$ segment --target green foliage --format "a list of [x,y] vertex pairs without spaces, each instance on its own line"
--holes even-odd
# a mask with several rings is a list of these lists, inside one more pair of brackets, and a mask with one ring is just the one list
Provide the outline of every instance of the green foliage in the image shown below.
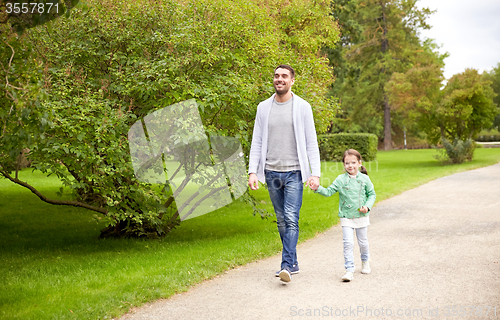
[[395,114],[399,115],[403,120],[400,122],[409,130],[422,130],[431,136],[435,136],[439,134],[435,111],[442,98],[441,83],[444,79],[442,69],[443,63],[438,63],[425,66],[418,65],[403,73],[394,72],[386,87],[390,102]]
[[282,0],[268,1],[248,1],[196,0],[185,2],[169,0],[160,2],[115,0],[87,0],[72,9],[70,15],[28,30],[20,38],[8,24],[1,24],[3,40],[8,46],[0,46],[1,76],[7,95],[0,95],[0,174],[18,184],[19,153],[24,149],[31,150],[28,156],[34,167],[48,174],[56,174],[73,193],[76,201],[47,199],[43,194],[36,194],[44,201],[56,204],[80,206],[95,211],[107,226],[102,235],[154,237],[163,236],[180,222],[168,186],[141,183],[134,177],[128,149],[127,132],[131,125],[154,111],[184,100],[195,99],[199,106],[206,133],[239,138],[247,154],[249,147],[257,104],[273,92],[272,75],[275,66],[281,63],[291,64],[297,71],[295,92],[310,102],[313,107],[318,132],[325,131],[338,109],[335,101],[326,97],[326,91],[331,82],[331,70],[320,51],[323,46],[333,46],[338,38],[338,29],[332,18],[325,14],[328,3],[318,3],[305,0],[290,2]]
[[343,53],[349,46],[359,41],[359,38],[362,32],[360,22],[353,18],[356,10],[356,0],[336,0],[331,3],[331,13],[341,29],[341,38],[335,47],[330,47],[324,48],[327,54],[331,65],[333,68],[333,74],[335,78],[330,94],[337,97],[344,87],[346,78],[351,74],[357,70],[350,65],[349,65]]
[[355,149],[360,153],[364,161],[371,161],[376,160],[378,140],[376,136],[372,134],[357,133],[351,134],[342,133],[340,134],[323,134],[318,136],[318,140],[320,151],[320,156],[323,161],[334,161],[341,162],[343,158],[344,152],[348,149]]
[[474,153],[475,147],[476,149],[475,143],[472,139],[468,139],[464,141],[455,138],[453,142],[451,142],[447,139],[443,139],[443,151],[441,155],[436,156],[436,160],[437,159],[444,163],[449,162],[453,164],[458,164],[462,163],[466,161],[472,161]]
[[[490,86],[490,82],[483,77],[474,69],[466,69],[464,72],[453,76],[448,82],[446,86],[443,90],[443,97],[441,102],[437,107],[435,111],[437,124],[440,129],[440,137],[450,140],[457,138],[463,141],[474,138],[482,129],[491,127],[494,119],[497,113],[497,109],[493,102],[494,92]],[[436,141],[437,137],[433,139]]]
[[493,100],[496,105],[500,107],[500,63],[498,63],[496,67],[492,68],[492,70],[483,74],[486,78],[487,80],[491,81],[491,87],[496,95]]
[[483,75],[486,79],[487,80],[491,81],[491,87],[496,95],[493,99],[493,102],[496,104],[497,108],[497,114],[493,123],[492,127],[497,129],[500,128],[500,63],[498,63],[496,67],[491,70],[491,71],[483,73]]
[[412,121],[421,130],[426,132],[428,141],[433,144],[437,144],[441,140],[465,140],[473,138],[484,128],[491,128],[498,109],[493,102],[494,92],[490,86],[491,82],[487,75],[480,75],[475,69],[468,69],[464,72],[451,77],[444,89],[440,90],[440,84],[443,79],[440,65],[436,64],[425,67],[412,68],[405,73],[394,73],[387,87],[391,102],[406,119],[405,124],[411,126]]
[[31,57],[34,52],[34,47],[27,40],[25,36],[21,36],[13,32],[7,24],[0,24],[0,67],[0,154],[0,170],[14,170],[19,167],[20,156],[23,149],[28,148],[43,137],[43,133],[50,125],[50,111],[44,110],[41,106],[40,101],[46,98],[41,82],[40,63]]
[[500,133],[498,130],[494,129],[492,130],[481,130],[481,132],[479,132],[475,139],[475,141],[484,142],[495,142],[500,141]]
[[481,142],[493,142],[500,141],[500,134],[493,135],[489,134],[490,135],[478,135],[475,140]]
[[[340,85],[339,93],[342,109],[336,131],[355,132],[369,132],[384,138],[385,148],[391,148],[391,140],[392,120],[399,119],[393,114],[394,108],[390,105],[386,86],[394,72],[403,73],[410,69],[419,65],[423,66],[436,63],[439,59],[430,44],[423,44],[418,35],[419,29],[429,29],[425,21],[431,12],[428,8],[420,9],[415,6],[416,1],[409,1],[389,0],[379,1],[371,0],[367,1],[355,0],[356,9],[351,11],[350,18],[345,19],[356,21],[363,33],[353,36],[349,33],[354,42],[343,49],[343,56],[348,63],[344,84],[335,84],[335,91]],[[397,122],[393,125],[404,125]]]

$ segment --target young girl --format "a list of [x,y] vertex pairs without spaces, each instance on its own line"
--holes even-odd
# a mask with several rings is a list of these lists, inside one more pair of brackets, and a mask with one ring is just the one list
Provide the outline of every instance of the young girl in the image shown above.
[[369,212],[375,201],[376,196],[372,182],[369,178],[366,170],[362,165],[362,159],[360,153],[353,149],[349,149],[344,152],[343,161],[346,173],[339,175],[333,183],[327,188],[319,187],[314,191],[324,196],[330,196],[339,191],[339,215],[343,233],[344,255],[346,272],[342,278],[342,280],[347,282],[353,280],[354,266],[354,258],[353,254],[354,240],[354,229],[356,230],[356,234],[361,253],[362,267],[361,273],[367,274],[371,272],[369,264],[369,246],[367,238],[367,227],[369,224]]

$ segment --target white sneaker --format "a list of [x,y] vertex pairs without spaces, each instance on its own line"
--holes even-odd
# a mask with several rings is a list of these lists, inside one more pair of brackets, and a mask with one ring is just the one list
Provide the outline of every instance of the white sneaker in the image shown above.
[[282,269],[279,274],[279,277],[281,281],[286,282],[290,282],[291,280],[291,276],[290,272],[286,269]]
[[361,273],[365,274],[369,274],[371,271],[370,264],[369,266],[369,261],[362,261],[362,268]]
[[343,281],[345,282],[349,282],[353,280],[353,272],[346,271],[346,272],[342,278]]
[[[293,275],[298,274],[300,272],[298,264],[295,264],[290,270],[290,274]],[[282,271],[277,271],[275,274],[276,277],[279,277],[279,273]]]

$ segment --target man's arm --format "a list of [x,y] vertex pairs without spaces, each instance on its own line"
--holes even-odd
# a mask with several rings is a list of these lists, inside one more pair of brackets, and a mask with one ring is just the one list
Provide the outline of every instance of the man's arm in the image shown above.
[[306,138],[306,150],[309,161],[311,168],[311,177],[309,177],[306,186],[313,186],[316,190],[319,185],[319,179],[321,172],[320,154],[317,140],[317,136],[313,116],[312,108],[309,104],[306,110],[304,120],[304,126]]
[[258,105],[254,126],[250,151],[249,158],[249,169],[248,173],[257,173],[257,171],[261,155],[262,145],[262,125],[260,108],[260,104]]
[[258,165],[260,161],[261,152],[262,148],[262,132],[260,116],[260,109],[258,106],[255,120],[251,146],[249,157],[249,177],[248,184],[252,191],[258,189],[258,178],[256,174],[258,169]]

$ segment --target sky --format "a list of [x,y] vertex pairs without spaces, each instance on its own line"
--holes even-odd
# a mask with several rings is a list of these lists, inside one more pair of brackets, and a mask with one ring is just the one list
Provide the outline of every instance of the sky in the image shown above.
[[463,72],[467,68],[477,69],[480,73],[493,69],[500,61],[500,0],[418,0],[417,7],[426,7],[437,11],[428,18],[427,23],[433,27],[429,30],[421,30],[421,39],[431,38],[442,47],[438,50],[442,53],[449,52],[449,57],[445,59],[444,77],[448,79],[455,74]]

